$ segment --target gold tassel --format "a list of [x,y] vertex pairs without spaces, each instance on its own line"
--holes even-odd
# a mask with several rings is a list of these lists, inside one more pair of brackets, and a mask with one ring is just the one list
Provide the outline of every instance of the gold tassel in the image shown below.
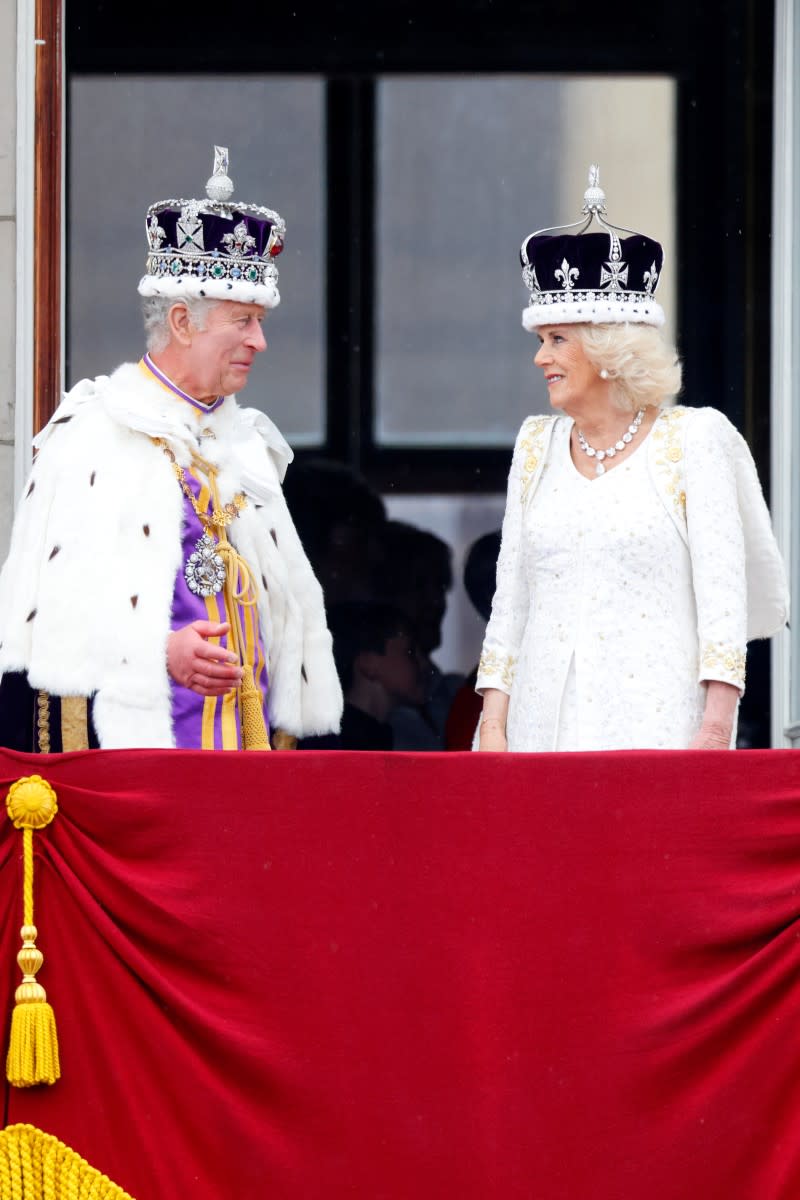
[[[243,676],[238,692],[239,710],[243,751],[271,750],[263,709],[263,696],[255,684],[253,665],[246,659],[246,643],[241,626],[238,605],[255,608],[257,596],[251,572],[246,562],[228,540],[224,527],[220,528],[216,551],[223,559],[225,566],[225,583],[224,587],[226,614],[230,627],[230,644],[242,664]],[[219,507],[215,473],[209,474],[215,506]]]
[[74,1200],[78,1197],[91,1197],[95,1200],[133,1200],[130,1195],[57,1138],[31,1125],[15,1124],[0,1130],[0,1197],[24,1200]]
[[239,692],[242,735],[242,749],[247,750],[270,750],[271,748],[267,734],[263,711],[263,698],[261,692],[255,685],[249,664],[245,663],[242,684]]
[[23,924],[20,934],[24,945],[16,957],[24,979],[16,990],[6,1068],[7,1078],[14,1087],[27,1087],[42,1083],[53,1084],[60,1076],[59,1054],[55,1018],[44,989],[35,977],[43,962],[42,952],[36,947],[37,930],[33,918],[33,833],[35,829],[42,829],[52,821],[58,810],[56,794],[52,787],[37,774],[17,780],[9,789],[6,805],[12,824],[23,831]]

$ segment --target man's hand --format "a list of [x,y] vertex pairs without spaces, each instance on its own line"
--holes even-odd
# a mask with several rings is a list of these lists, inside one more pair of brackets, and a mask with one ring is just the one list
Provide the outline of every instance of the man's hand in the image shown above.
[[240,684],[242,677],[242,670],[234,653],[212,644],[206,639],[220,637],[229,632],[229,624],[198,620],[169,634],[167,641],[167,670],[175,682],[203,696],[216,696],[223,695]]

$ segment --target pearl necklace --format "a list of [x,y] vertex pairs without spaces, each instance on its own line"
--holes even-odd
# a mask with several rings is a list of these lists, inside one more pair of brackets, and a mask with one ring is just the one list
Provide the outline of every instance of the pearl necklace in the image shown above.
[[577,429],[578,442],[581,449],[588,457],[596,459],[595,473],[599,476],[604,474],[606,470],[603,459],[615,457],[617,453],[625,450],[639,430],[645,413],[645,409],[640,409],[623,435],[616,443],[604,450],[598,450],[587,442],[581,430]]

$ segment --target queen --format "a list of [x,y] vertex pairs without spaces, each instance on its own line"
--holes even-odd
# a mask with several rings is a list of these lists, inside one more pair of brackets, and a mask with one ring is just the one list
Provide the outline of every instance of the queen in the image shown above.
[[495,594],[475,687],[484,696],[478,739],[480,751],[548,751],[650,748],[727,748],[735,745],[737,705],[744,689],[747,640],[771,635],[784,626],[789,612],[785,575],[752,458],[742,437],[720,411],[673,404],[681,386],[681,367],[674,349],[661,335],[665,315],[654,297],[663,265],[662,248],[655,240],[609,223],[596,168],[592,168],[581,220],[574,225],[537,231],[522,245],[523,278],[531,293],[522,324],[540,343],[533,363],[543,372],[553,414],[526,418],[517,437],[510,471]]

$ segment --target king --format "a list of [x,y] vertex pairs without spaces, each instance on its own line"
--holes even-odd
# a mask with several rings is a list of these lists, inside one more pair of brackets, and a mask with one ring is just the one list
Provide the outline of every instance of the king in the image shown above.
[[284,245],[285,221],[269,208],[234,202],[226,149],[217,147],[206,198],[159,202],[146,212],[147,260],[140,284],[147,348],[139,362],[121,365],[111,376],[80,381],[33,443],[38,454],[22,495],[0,584],[0,743],[30,753],[86,748],[173,747],[204,749],[263,749],[291,745],[295,738],[337,730],[343,705],[321,593],[285,505],[281,484],[293,453],[273,423],[260,411],[240,407],[235,396],[246,386],[254,359],[267,348],[262,323],[279,302],[277,257]]

